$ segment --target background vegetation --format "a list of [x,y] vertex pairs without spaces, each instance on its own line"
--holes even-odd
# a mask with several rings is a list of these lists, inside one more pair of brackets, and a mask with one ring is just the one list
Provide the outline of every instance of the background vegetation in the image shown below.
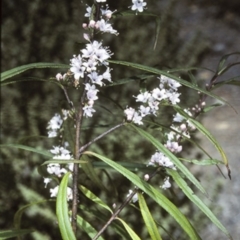
[[[18,66],[35,62],[47,62],[68,63],[73,54],[77,54],[83,41],[81,24],[84,20],[85,4],[78,0],[45,1],[35,0],[31,1],[21,0],[16,2],[3,0],[2,17],[2,71]],[[104,45],[109,45],[111,50],[114,54],[113,59],[133,61],[151,66],[158,66],[165,69],[170,68],[187,67],[199,65],[209,48],[209,41],[202,33],[196,30],[187,39],[183,39],[180,34],[181,26],[177,15],[178,5],[176,0],[166,1],[148,1],[148,10],[161,16],[161,27],[155,51],[153,47],[155,39],[155,21],[150,17],[117,17],[114,21],[114,26],[121,34],[117,37],[113,36],[105,38]],[[63,92],[53,84],[38,82],[23,82],[3,87],[1,95],[1,143],[19,143],[41,148],[50,149],[52,145],[59,143],[47,138],[46,126],[50,118],[66,104]],[[43,180],[37,171],[37,167],[45,160],[41,157],[25,151],[3,148],[1,153],[0,168],[0,229],[12,227],[13,218],[16,211],[22,206],[30,202],[49,198],[49,192],[44,187]],[[154,149],[136,137],[129,138],[129,133],[122,129],[115,133],[121,138],[116,138],[114,134],[107,137],[102,141],[92,147],[100,153],[107,152],[109,157],[116,160],[144,162],[150,157]],[[23,227],[34,227],[37,231],[31,235],[25,237],[25,239],[60,239],[54,212],[54,203],[48,203],[29,208],[24,215]],[[85,122],[86,129],[82,142],[86,142],[103,131],[105,125],[121,121],[121,114],[118,119],[115,113],[120,111],[113,104],[107,108],[112,114],[111,118],[105,114],[107,99],[102,98],[99,113],[92,119]],[[133,103],[126,102],[129,96],[135,95],[139,86],[129,84],[127,88],[105,88],[103,92],[108,94],[109,98],[120,101],[124,107]],[[109,204],[121,202],[130,187],[129,183],[113,172],[111,172],[115,187],[121,192],[112,199],[108,196],[103,196]],[[159,214],[160,224],[167,230],[171,229],[171,234],[178,239],[184,239],[176,228],[175,224],[165,213],[149,202],[152,212]],[[195,212],[191,219],[196,223],[200,216],[192,209],[183,195],[174,188],[168,196],[173,198],[175,203],[187,214]],[[48,79],[55,76],[58,71],[42,70],[33,70],[22,76],[34,76]],[[138,234],[144,238],[146,232],[139,227],[142,223],[137,220],[137,212],[132,208],[132,214],[125,216],[129,222],[139,230]],[[113,74],[113,79],[127,78],[138,72],[118,68]],[[191,105],[196,99],[191,91],[183,89],[182,101],[185,106]],[[131,5],[126,1],[110,1],[110,8],[120,10]],[[168,109],[164,109],[160,120],[167,122],[169,114]],[[85,176],[81,176],[81,182],[88,185],[92,184]],[[95,186],[89,186],[97,194],[102,194]],[[107,236],[115,236],[109,228]],[[109,181],[101,171],[103,181]],[[204,221],[198,224],[199,229],[204,226]],[[78,97],[77,92],[73,92],[71,96]],[[86,201],[80,197],[83,206]],[[207,1],[201,1],[208,7]],[[90,129],[93,125],[98,127]],[[122,216],[127,214],[123,211]],[[99,224],[96,219],[95,225]],[[222,5],[218,4],[220,10]]]

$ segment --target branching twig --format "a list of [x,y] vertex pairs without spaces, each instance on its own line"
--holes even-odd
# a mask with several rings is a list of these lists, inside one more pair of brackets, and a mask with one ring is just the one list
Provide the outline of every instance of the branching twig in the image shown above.
[[[135,187],[135,188],[129,195],[125,200],[112,215],[110,218],[102,228],[93,239],[94,240],[98,239],[99,236],[100,238],[100,236],[106,229],[111,223],[114,219],[115,220],[120,213],[126,205],[130,202],[133,197],[138,191],[139,189]],[[160,167],[156,169],[147,180],[144,181],[148,181],[152,178],[160,171],[161,167]]]
[[79,153],[81,153],[86,150],[87,146],[88,148],[89,146],[97,141],[111,132],[124,125],[126,123],[123,123],[125,122],[121,123],[108,130],[91,141],[83,146],[79,149]]

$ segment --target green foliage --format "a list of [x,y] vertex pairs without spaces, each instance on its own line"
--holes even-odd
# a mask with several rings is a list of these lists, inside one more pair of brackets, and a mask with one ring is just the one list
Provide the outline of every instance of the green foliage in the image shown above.
[[[40,174],[48,163],[80,163],[79,188],[84,199],[80,200],[80,208],[82,215],[77,216],[78,227],[91,239],[98,233],[99,223],[104,224],[114,212],[110,206],[116,202],[122,202],[127,191],[133,184],[146,194],[138,193],[140,209],[130,207],[110,225],[110,229],[98,239],[105,239],[121,237],[125,239],[145,239],[150,235],[152,239],[165,239],[166,235],[161,229],[161,237],[158,228],[165,226],[167,232],[171,230],[177,239],[186,238],[185,234],[177,230],[180,226],[190,239],[200,239],[196,229],[181,209],[189,205],[191,201],[222,231],[230,238],[229,233],[212,212],[194,192],[195,188],[206,194],[206,192],[197,179],[185,165],[186,161],[199,165],[212,165],[223,163],[213,158],[203,160],[195,159],[189,160],[174,156],[162,143],[164,130],[170,129],[168,124],[173,108],[168,106],[162,106],[160,124],[151,119],[146,120],[146,128],[142,129],[133,125],[118,130],[90,146],[90,151],[84,153],[80,160],[55,160],[47,150],[53,145],[59,145],[58,141],[46,139],[46,125],[52,115],[66,106],[62,90],[64,86],[52,77],[45,77],[57,75],[49,69],[69,69],[69,56],[76,52],[74,42],[79,40],[75,30],[83,8],[74,9],[81,3],[64,1],[58,4],[59,15],[55,15],[55,3],[41,4],[38,0],[27,4],[25,0],[16,16],[25,30],[24,36],[33,35],[24,43],[28,48],[22,55],[17,45],[19,34],[13,32],[19,23],[5,15],[3,39],[7,42],[9,33],[13,35],[13,45],[7,44],[3,67],[4,71],[1,75],[1,84],[5,88],[2,96],[3,114],[0,119],[3,123],[3,134],[1,138],[1,147],[4,167],[0,170],[13,177],[10,183],[14,198],[7,190],[7,184],[1,186],[4,193],[9,194],[9,204],[1,210],[0,222],[2,227],[11,229],[9,222],[15,211],[14,229],[0,232],[0,237],[7,239],[11,237],[32,232],[32,230],[26,230],[34,221],[38,225],[34,237],[43,236],[46,232],[46,238],[59,239],[58,229],[52,227],[55,216],[52,211],[54,205],[44,211],[37,205],[46,201],[42,199],[47,197],[46,189],[39,187],[43,182],[35,170],[38,164]],[[192,67],[207,47],[207,43],[201,40],[198,32],[186,43],[179,44],[177,34],[179,26],[173,13],[176,0],[171,0],[166,9],[156,13],[143,13],[136,16],[128,11],[120,11],[113,15],[120,32],[124,33],[124,42],[121,36],[115,40],[110,37],[105,39],[115,53],[114,58],[119,60],[112,60],[108,62],[118,67],[113,73],[115,81],[101,89],[99,102],[96,108],[97,114],[83,123],[81,135],[81,141],[85,144],[123,120],[122,112],[126,105],[135,105],[129,100],[129,96],[136,95],[136,90],[155,85],[153,78],[160,75],[168,76],[184,85],[183,96],[191,95],[190,91],[197,91],[227,104],[227,102],[209,91],[199,87],[192,73],[198,68]],[[57,197],[56,212],[62,239],[76,239],[71,227],[69,208],[66,198],[69,172],[62,179]],[[157,171],[155,167],[146,166],[146,160],[157,148],[173,161],[179,171],[161,170],[156,179],[149,183],[142,179],[143,174]],[[181,110],[186,106],[176,106],[176,110],[186,117],[197,129],[205,135],[221,154],[224,163],[228,168],[228,162],[223,150],[217,141],[199,122],[189,117]],[[168,174],[179,187],[176,195],[166,194],[158,188],[159,181]],[[41,29],[40,22],[43,26],[42,31],[50,37],[46,41],[42,37],[39,49],[45,47],[43,51],[34,51],[39,35],[34,29]],[[218,77],[234,65],[225,65],[229,55],[225,55],[220,62],[216,73]],[[64,134],[73,142],[69,145],[74,153],[74,140],[66,122]],[[240,84],[235,78],[216,84],[215,88],[224,84]],[[73,101],[79,100],[79,91],[69,90]],[[189,106],[197,101],[196,95],[183,105]],[[48,230],[43,224],[46,219],[37,216],[42,215],[50,220]],[[186,195],[180,205],[177,201],[182,192]],[[2,216],[9,212],[10,216],[6,225]],[[43,61],[47,62],[33,63],[17,67],[21,63]],[[178,225],[167,219],[167,214],[172,216]],[[205,107],[205,112],[217,106],[213,105]],[[6,9],[9,11],[14,7],[8,2]],[[26,22],[26,16],[30,16],[32,22]],[[158,9],[159,5],[156,1],[152,6]],[[50,61],[67,63],[66,64],[48,63]],[[52,34],[53,27],[56,32],[61,32],[60,36],[56,33]],[[17,55],[21,55],[21,59],[16,63]],[[130,27],[131,31],[125,33],[126,27]],[[138,46],[145,47],[145,51],[141,51]],[[23,222],[22,217],[26,210],[26,215]],[[158,220],[164,221],[159,227]],[[47,11],[43,19],[41,13]],[[25,12],[20,10],[26,6]],[[143,219],[139,218],[141,212]],[[39,74],[39,69],[44,70]],[[15,57],[15,61],[9,61]],[[3,206],[3,199],[0,205]]]

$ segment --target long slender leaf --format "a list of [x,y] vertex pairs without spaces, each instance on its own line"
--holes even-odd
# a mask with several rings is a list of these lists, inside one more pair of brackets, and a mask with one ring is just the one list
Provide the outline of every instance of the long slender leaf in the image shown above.
[[23,78],[10,78],[2,82],[1,81],[1,86],[3,86],[16,83],[23,82],[29,82],[38,81],[42,82],[53,83],[61,87],[62,86],[60,82],[59,83],[56,79],[52,80],[54,79],[45,79],[37,77],[25,77]]
[[122,223],[126,230],[129,234],[133,240],[141,240],[139,237],[132,229],[125,221],[120,218],[115,218],[118,220]]
[[[118,161],[117,163],[131,171],[138,172],[140,171],[145,172],[152,172],[157,169],[156,168],[156,167],[151,166],[147,166],[146,164],[130,162],[126,162]],[[94,168],[107,169],[113,169],[112,167],[107,164],[103,162],[97,161],[93,161],[92,164]]]
[[80,185],[79,188],[86,197],[90,199],[90,200],[94,202],[98,205],[106,209],[112,213],[113,213],[111,209],[112,208],[110,208],[99,198],[93,193],[88,189],[82,185]]
[[58,222],[61,234],[63,240],[74,240],[76,239],[71,226],[69,213],[68,212],[67,193],[67,187],[69,175],[72,174],[69,172],[64,175],[64,176],[59,187],[58,194],[57,193],[56,211]]
[[[97,219],[103,223],[104,224],[109,220],[110,216],[111,215],[107,215],[105,211],[99,211],[98,209],[88,208],[85,206],[81,206],[80,204],[79,208],[92,217],[92,215]],[[127,240],[130,239],[129,235],[128,235],[123,227],[119,222],[115,221],[113,221],[110,226],[110,227],[114,229],[114,231],[122,237],[121,239]]]
[[0,81],[2,82],[8,79],[26,71],[31,69],[38,68],[61,68],[65,69],[70,67],[70,66],[65,64],[49,63],[32,63],[30,64],[29,64],[17,67],[6,71],[2,73],[1,74],[1,79]]
[[39,154],[49,157],[52,157],[52,154],[48,151],[44,150],[40,150],[35,148],[24,145],[18,144],[1,144],[0,147],[11,147],[21,149],[28,151],[29,151]]
[[113,161],[105,157],[95,153],[87,151],[83,154],[92,155],[107,163],[124,176],[128,179],[136,186],[147,194],[171,215],[178,223],[188,235],[189,235],[190,239],[195,240],[201,239],[191,224],[188,220],[172,202],[157,190],[149,184],[141,179],[135,174]]
[[187,119],[201,132],[208,138],[219,152],[221,154],[223,161],[226,166],[228,166],[228,161],[225,153],[222,148],[217,141],[203,125],[197,121],[191,118]]
[[208,159],[198,160],[194,159],[190,160],[189,159],[179,158],[181,160],[185,161],[198,165],[206,166],[213,165],[222,164],[224,163],[220,161],[215,159]]
[[168,172],[172,177],[177,184],[182,190],[189,199],[203,212],[204,212],[209,219],[224,233],[225,233],[228,238],[231,239],[232,239],[229,233],[226,229],[220,222],[212,212],[202,201],[198,196],[196,196],[190,187],[189,188],[187,184],[184,180],[178,173],[177,171],[172,170],[168,170]]
[[19,237],[17,236],[23,235],[34,232],[34,230],[30,229],[9,229],[7,230],[0,230],[0,238],[1,240],[4,239],[9,239],[15,237]]
[[[87,233],[88,237],[89,236],[92,240],[93,238],[98,232],[91,224],[81,217],[82,216],[77,215],[77,221],[78,225],[83,231]],[[100,240],[104,240],[104,238],[100,236],[98,239]]]
[[167,157],[171,159],[171,160],[177,167],[192,183],[201,191],[205,194],[206,194],[206,191],[205,190],[199,182],[189,170],[182,164],[180,160],[163,145],[156,139],[153,136],[142,129],[132,124],[131,123],[131,127],[132,127],[141,135],[149,141],[160,151],[164,153]]
[[81,157],[81,160],[85,162],[84,164],[81,164],[81,167],[83,170],[87,175],[96,185],[97,186],[101,189],[105,191],[108,191],[106,187],[103,184],[101,180],[95,171],[91,162],[89,158],[87,158],[89,157],[85,155]]
[[13,222],[15,229],[20,229],[21,223],[22,215],[26,209],[32,206],[47,202],[48,201],[50,200],[40,200],[42,201],[33,202],[22,207],[15,213],[14,218],[14,224]]
[[141,70],[147,72],[154,73],[159,75],[163,75],[168,77],[177,81],[183,85],[190,88],[203,93],[216,99],[229,105],[229,103],[223,99],[212,93],[203,89],[202,89],[187,81],[179,78],[173,75],[167,71],[160,70],[156,68],[150,67],[140,64],[123,61],[109,60],[108,62],[110,63],[127,66]]
[[162,240],[162,239],[159,232],[154,220],[150,212],[143,196],[143,194],[138,192],[138,196],[139,204],[141,212],[142,215],[147,228],[149,233],[151,237],[151,239],[156,240]]

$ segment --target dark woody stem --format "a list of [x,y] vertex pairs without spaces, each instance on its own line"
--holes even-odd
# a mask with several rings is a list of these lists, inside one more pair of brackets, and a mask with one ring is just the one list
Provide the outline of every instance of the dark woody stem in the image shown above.
[[[79,169],[79,165],[78,163],[74,163],[73,172],[73,192],[72,211],[72,228],[75,235],[76,237],[77,229],[77,219],[78,199],[78,181]],[[85,88],[82,93],[82,97],[81,97],[78,111],[76,114],[76,127],[75,146],[74,155],[75,159],[80,159],[81,155],[82,154],[78,151],[80,147],[80,139],[81,129],[83,117],[83,108],[85,100],[86,93]],[[85,77],[85,83],[87,79]]]

